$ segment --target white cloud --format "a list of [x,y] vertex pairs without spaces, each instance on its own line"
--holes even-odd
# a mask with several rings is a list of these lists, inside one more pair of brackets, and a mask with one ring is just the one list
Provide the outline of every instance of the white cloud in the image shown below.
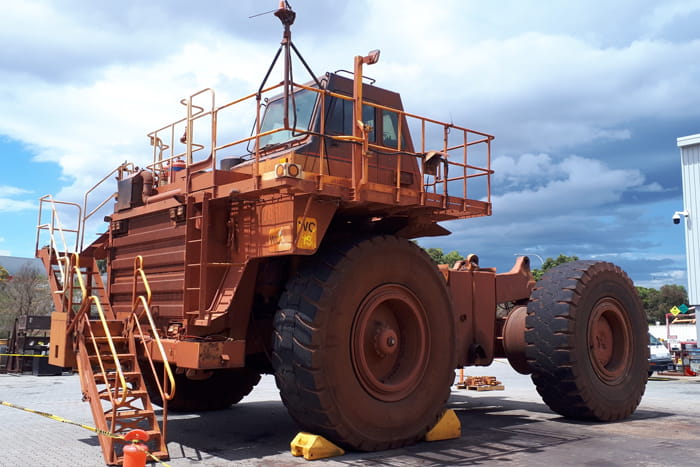
[[5,185],[0,185],[0,196],[12,196],[30,193],[32,193],[28,190],[16,187]]
[[[700,99],[687,92],[700,77],[698,71],[680,74],[675,71],[691,56],[700,55],[700,41],[677,44],[642,39],[604,48],[584,34],[574,37],[556,25],[560,22],[573,23],[570,10],[564,16],[558,7],[547,8],[551,15],[541,20],[541,7],[509,2],[509,16],[480,5],[453,1],[436,6],[422,2],[400,2],[373,2],[366,12],[361,5],[344,7],[346,22],[362,11],[361,27],[355,35],[319,38],[313,30],[301,30],[302,41],[314,45],[301,50],[318,74],[317,62],[331,69],[349,67],[352,55],[376,46],[386,49],[379,64],[367,69],[367,73],[381,79],[378,84],[399,90],[410,105],[409,110],[495,133],[497,152],[548,151],[590,141],[630,139],[632,133],[626,122],[664,112],[680,115],[698,112]],[[159,125],[184,115],[176,101],[203,87],[212,86],[234,98],[256,88],[275,50],[276,42],[237,38],[201,23],[196,35],[180,33],[193,21],[162,4],[154,4],[151,10],[132,2],[111,20],[104,5],[94,11],[82,8],[78,2],[68,11],[52,1],[14,4],[7,12],[12,27],[1,34],[12,35],[18,50],[36,50],[41,57],[73,50],[84,55],[75,60],[94,69],[79,80],[82,68],[75,69],[70,84],[26,76],[30,69],[6,67],[2,79],[7,83],[0,95],[7,108],[0,117],[0,132],[36,146],[39,160],[58,161],[67,177],[76,177],[79,191],[126,159],[144,163],[150,154],[144,134]],[[166,28],[155,28],[140,15],[149,13],[174,19]],[[537,17],[538,33],[508,22],[517,17],[519,22]],[[591,8],[575,8],[577,19],[592,27]],[[314,15],[306,5],[298,5],[298,15]],[[280,28],[272,18],[263,18],[265,28]],[[141,43],[157,43],[145,58]],[[71,61],[54,69],[71,74]],[[238,127],[247,133],[252,116]],[[613,7],[601,6],[596,18]],[[31,30],[20,26],[33,18]],[[421,30],[426,34],[406,34],[406,30]],[[238,9],[237,22],[248,13]],[[639,16],[648,10],[638,6]],[[298,65],[297,76],[305,75]]]
[[[494,159],[494,169],[501,168],[505,173],[503,177],[513,182],[508,192],[492,196],[494,211],[509,219],[566,216],[578,213],[599,214],[598,210],[612,203],[619,201],[625,191],[644,189],[644,176],[636,169],[611,169],[599,160],[574,156],[570,156],[559,162],[554,162],[546,153],[535,156],[527,154],[517,158],[507,157]],[[518,181],[535,183],[536,187],[514,188]]]
[[[31,193],[31,191],[17,187],[5,185],[0,185],[0,213],[16,212],[36,209],[36,205],[33,201],[13,199],[14,197]],[[1,242],[4,239],[0,239]]]
[[700,11],[700,3],[696,0],[682,0],[678,1],[666,1],[654,7],[647,15],[643,16],[642,21],[649,29],[652,34],[660,34],[677,20],[696,12]]
[[[337,0],[296,3],[298,18],[293,28],[295,43],[316,73],[352,67],[352,56],[378,47],[383,51],[379,64],[364,69],[381,86],[400,92],[408,111],[495,134],[493,168],[494,218],[473,220],[455,228],[457,234],[443,244],[472,241],[493,249],[562,248],[569,247],[595,253],[612,248],[627,252],[629,239],[639,240],[647,228],[638,209],[632,222],[622,203],[630,197],[666,193],[670,187],[646,179],[636,160],[619,160],[625,155],[601,154],[612,162],[575,156],[577,145],[604,142],[636,142],[649,136],[636,132],[636,121],[675,118],[690,121],[700,115],[700,95],[695,90],[700,70],[691,60],[700,55],[698,34],[679,40],[666,35],[685,15],[698,10],[698,2],[675,2],[666,7],[650,0],[596,1],[578,5],[507,0],[496,4],[457,0],[430,3],[416,0],[347,2]],[[255,0],[205,4],[193,11],[185,1],[153,2],[95,2],[38,0],[31,2],[10,2],[3,9],[5,28],[0,31],[0,41],[10,45],[0,52],[3,68],[0,72],[0,132],[33,148],[38,160],[58,162],[66,185],[56,198],[79,201],[93,183],[126,159],[142,165],[151,159],[146,133],[185,115],[179,100],[202,87],[215,87],[219,103],[256,90],[278,46],[282,28],[271,15],[248,20],[247,16],[266,10]],[[35,209],[19,188],[1,187],[0,212]],[[226,131],[248,134],[253,114],[234,120]],[[295,75],[306,81],[306,72],[295,63]],[[279,81],[279,68],[270,81]]]
[[15,212],[27,210],[36,210],[36,203],[28,201],[16,200],[0,197],[0,212]]

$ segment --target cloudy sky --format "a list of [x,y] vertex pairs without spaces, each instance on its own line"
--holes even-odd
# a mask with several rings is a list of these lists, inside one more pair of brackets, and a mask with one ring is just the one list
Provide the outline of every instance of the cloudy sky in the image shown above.
[[[494,134],[493,217],[446,223],[453,235],[421,241],[422,245],[479,254],[482,265],[509,269],[517,253],[545,257],[563,254],[614,261],[626,269],[638,285],[655,286],[670,283],[686,285],[684,227],[670,222],[673,211],[683,209],[677,137],[700,133],[700,0],[658,1],[636,0],[569,2],[542,1],[291,0],[298,17],[293,29],[295,44],[317,74],[352,67],[352,57],[378,47],[383,52],[379,63],[366,70],[380,86],[401,92],[406,110]],[[179,100],[206,86],[216,88],[219,102],[244,95],[258,87],[278,47],[281,25],[273,15],[250,16],[277,8],[276,0],[187,1],[181,0],[18,0],[4,4],[0,27],[0,171],[0,255],[33,256],[37,198],[49,192],[64,200],[81,201],[84,190],[126,159],[143,165],[151,156],[146,133],[184,115]]]

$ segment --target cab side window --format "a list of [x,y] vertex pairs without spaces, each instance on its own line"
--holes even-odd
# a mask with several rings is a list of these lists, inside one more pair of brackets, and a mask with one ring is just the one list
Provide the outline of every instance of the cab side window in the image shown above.
[[[353,131],[353,101],[344,99],[333,98],[330,107],[330,111],[326,123],[326,132],[331,134],[342,135],[352,135]],[[375,142],[375,128],[376,124],[375,119],[376,108],[364,104],[362,114],[362,119],[365,124],[371,127],[371,131],[369,135],[369,142]]]
[[[398,116],[396,112],[384,110],[382,113],[382,127],[383,137],[382,144],[384,146],[396,149],[398,148],[398,136],[399,132],[398,123]],[[402,148],[405,148],[405,145],[402,138]]]

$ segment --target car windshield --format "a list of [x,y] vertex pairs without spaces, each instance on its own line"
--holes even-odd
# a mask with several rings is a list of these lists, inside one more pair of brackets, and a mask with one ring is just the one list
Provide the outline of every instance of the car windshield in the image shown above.
[[[290,96],[289,123],[296,131],[308,131],[317,98],[317,93],[309,90],[300,90]],[[262,122],[261,129],[261,133],[284,128],[284,99],[281,97],[268,103]],[[290,130],[281,130],[261,137],[259,145],[260,149],[270,146],[282,144],[292,140],[298,139],[302,136]],[[296,122],[294,117],[296,114]]]
[[660,341],[654,336],[650,334],[649,333],[650,344],[653,345],[662,345]]

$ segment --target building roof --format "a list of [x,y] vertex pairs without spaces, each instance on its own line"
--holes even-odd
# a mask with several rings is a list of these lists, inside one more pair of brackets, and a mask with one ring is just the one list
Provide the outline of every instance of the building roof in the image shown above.
[[677,146],[680,147],[689,146],[691,145],[700,144],[700,134],[696,134],[694,135],[686,136],[677,138]]

